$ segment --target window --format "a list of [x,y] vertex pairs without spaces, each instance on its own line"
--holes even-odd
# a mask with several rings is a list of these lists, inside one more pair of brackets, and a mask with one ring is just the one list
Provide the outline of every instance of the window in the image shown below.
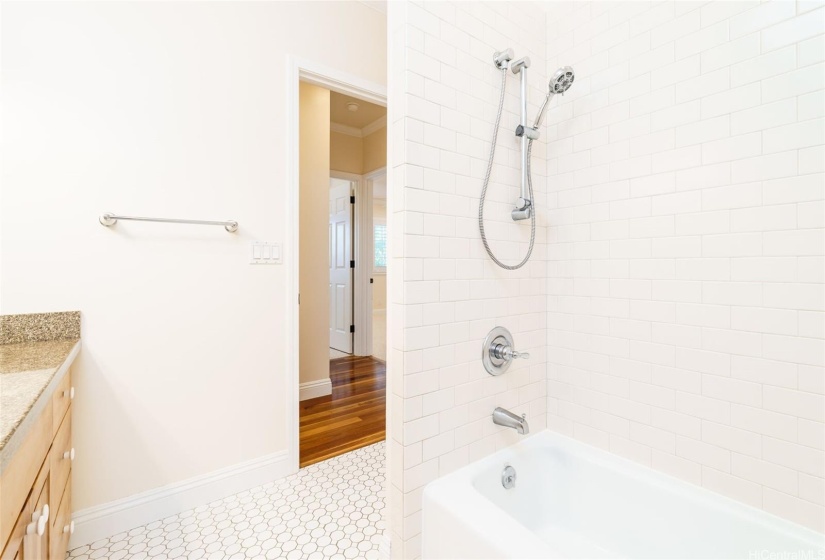
[[374,239],[374,257],[373,268],[374,272],[385,273],[386,271],[387,256],[386,251],[387,240],[386,223],[374,223],[373,229]]

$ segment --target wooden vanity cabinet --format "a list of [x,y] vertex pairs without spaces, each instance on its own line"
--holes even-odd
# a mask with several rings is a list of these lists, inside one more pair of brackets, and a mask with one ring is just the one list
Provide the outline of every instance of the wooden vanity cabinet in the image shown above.
[[40,519],[49,501],[49,469],[45,462],[40,472],[19,516],[1,558],[3,560],[39,560],[47,557],[50,534],[48,518],[44,522]]
[[67,372],[54,394],[50,406],[46,406],[20,446],[11,458],[0,478],[0,548],[0,560],[64,560],[69,537],[72,531],[70,501],[71,486],[70,479],[74,451],[71,445],[71,401],[73,397],[70,372]]

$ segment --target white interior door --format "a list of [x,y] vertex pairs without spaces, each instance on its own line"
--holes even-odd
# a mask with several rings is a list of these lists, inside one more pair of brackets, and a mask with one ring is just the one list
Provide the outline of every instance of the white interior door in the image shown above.
[[353,353],[353,336],[351,330],[353,316],[352,293],[353,271],[351,267],[352,251],[352,208],[350,200],[352,189],[350,180],[330,178],[329,258],[330,268],[329,298],[330,306],[330,347],[345,353]]

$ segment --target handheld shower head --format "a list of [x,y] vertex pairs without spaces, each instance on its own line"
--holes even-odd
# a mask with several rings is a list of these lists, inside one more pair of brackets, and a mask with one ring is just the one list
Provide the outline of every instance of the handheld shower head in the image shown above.
[[573,83],[575,75],[573,68],[569,66],[565,66],[558,69],[551,79],[549,85],[549,94],[553,95],[556,94],[563,94]]
[[575,74],[573,68],[569,66],[565,66],[558,69],[551,78],[549,84],[548,92],[535,121],[534,128],[538,128],[542,122],[548,105],[551,98],[556,94],[564,94],[570,87],[574,80]]

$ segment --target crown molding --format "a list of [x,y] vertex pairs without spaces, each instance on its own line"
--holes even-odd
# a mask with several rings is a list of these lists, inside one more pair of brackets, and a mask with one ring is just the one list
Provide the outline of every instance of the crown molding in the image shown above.
[[360,129],[353,127],[334,122],[330,122],[330,129],[331,131],[359,138],[363,137],[362,129]]
[[330,126],[331,131],[355,137],[362,138],[371,134],[387,125],[387,117],[385,115],[360,129],[354,127],[331,121]]
[[378,119],[367,125],[361,129],[362,136],[367,136],[384,127],[387,125],[387,119],[386,114]]

